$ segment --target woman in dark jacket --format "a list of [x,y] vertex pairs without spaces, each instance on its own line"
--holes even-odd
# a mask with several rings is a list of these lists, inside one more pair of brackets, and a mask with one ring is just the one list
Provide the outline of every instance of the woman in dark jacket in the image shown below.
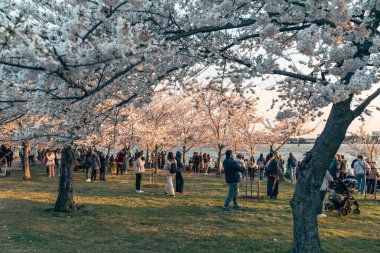
[[266,174],[268,178],[267,185],[267,195],[271,198],[277,199],[278,192],[279,176],[280,175],[279,171],[277,158],[277,154],[275,152],[269,154],[266,160]]
[[184,165],[182,159],[182,153],[179,151],[177,151],[176,156],[177,167],[176,178],[176,192],[183,194],[184,179],[183,178],[182,173],[184,169]]

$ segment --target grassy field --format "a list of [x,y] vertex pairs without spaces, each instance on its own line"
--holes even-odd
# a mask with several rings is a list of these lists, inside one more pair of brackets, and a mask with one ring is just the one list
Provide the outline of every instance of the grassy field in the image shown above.
[[[23,182],[20,170],[12,173],[11,178],[0,178],[0,252],[162,252],[290,252],[292,237],[292,218],[289,203],[294,186],[281,183],[279,200],[275,201],[267,199],[257,202],[241,199],[239,204],[243,206],[242,210],[226,213],[221,210],[227,189],[224,178],[213,175],[185,175],[185,195],[178,195],[174,198],[167,197],[164,193],[164,175],[159,179],[161,187],[153,188],[143,187],[145,194],[137,194],[134,190],[134,175],[108,176],[107,182],[86,183],[82,173],[75,173],[75,202],[85,206],[84,211],[77,213],[55,213],[51,211],[57,196],[57,178],[50,179],[45,176],[43,167],[32,167],[32,180]],[[358,197],[362,212],[360,216],[349,215],[345,217],[339,217],[334,214],[320,221],[319,226],[323,252],[353,252],[357,253],[380,252],[380,204],[373,203]],[[143,184],[147,184],[148,175],[144,175]],[[262,188],[264,194],[265,185]]]

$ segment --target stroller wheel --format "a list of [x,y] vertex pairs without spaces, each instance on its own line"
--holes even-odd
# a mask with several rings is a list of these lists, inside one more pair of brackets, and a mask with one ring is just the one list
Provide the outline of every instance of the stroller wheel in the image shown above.
[[325,211],[328,212],[332,212],[334,210],[334,206],[330,203],[326,203],[328,204],[325,204]]
[[339,212],[342,216],[346,216],[348,214],[348,210],[346,208],[342,207],[343,208],[340,208]]
[[360,209],[359,208],[355,208],[353,211],[354,214],[359,215],[360,213]]

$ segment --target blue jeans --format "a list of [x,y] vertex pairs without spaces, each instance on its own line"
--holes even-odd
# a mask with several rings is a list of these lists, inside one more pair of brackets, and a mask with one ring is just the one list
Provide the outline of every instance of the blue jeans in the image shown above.
[[260,181],[264,181],[264,169],[260,169],[259,171],[260,171],[259,175],[260,177]]
[[234,206],[238,205],[237,201],[237,197],[239,190],[239,183],[229,183],[228,182],[229,190],[227,197],[225,201],[224,207],[228,207],[231,201],[232,199],[233,201]]
[[290,177],[291,183],[295,183],[296,179],[295,174],[295,167],[292,167],[290,171]]
[[358,183],[356,188],[359,192],[363,194],[364,192],[365,183],[364,180],[364,174],[357,174],[356,177],[356,179]]

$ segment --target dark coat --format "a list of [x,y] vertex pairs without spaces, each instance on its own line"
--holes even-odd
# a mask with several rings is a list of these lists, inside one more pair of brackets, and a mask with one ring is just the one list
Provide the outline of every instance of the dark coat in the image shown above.
[[230,158],[226,158],[223,163],[224,172],[225,174],[225,178],[227,183],[238,183],[240,180],[240,176],[238,172],[242,172],[241,173],[244,171],[243,169],[234,159]]
[[182,153],[178,151],[176,154],[176,159],[175,157],[177,164],[177,171],[179,172],[183,172],[184,166],[182,159]]

